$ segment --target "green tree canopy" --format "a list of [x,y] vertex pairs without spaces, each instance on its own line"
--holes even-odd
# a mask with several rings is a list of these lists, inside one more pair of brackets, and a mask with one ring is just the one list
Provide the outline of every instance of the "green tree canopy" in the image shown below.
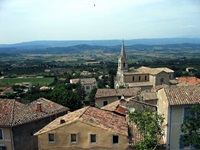
[[91,102],[95,102],[95,97],[97,90],[95,87],[94,89],[92,89],[88,97],[90,103]]
[[181,130],[184,136],[183,135],[183,139],[179,139],[181,140],[179,141],[184,143],[182,144],[186,146],[191,145],[197,149],[200,149],[200,118],[199,120],[200,116],[200,105],[198,104],[199,105],[195,105],[190,108],[187,114],[184,118],[184,121],[181,126]]
[[138,109],[131,113],[129,111],[130,122],[134,123],[142,136],[143,136],[144,139],[138,142],[133,145],[133,149],[147,150],[160,149],[161,149],[161,145],[159,145],[159,143],[163,135],[162,129],[161,125],[163,124],[164,117],[160,115],[157,114],[157,112],[150,110],[146,109],[144,110]]

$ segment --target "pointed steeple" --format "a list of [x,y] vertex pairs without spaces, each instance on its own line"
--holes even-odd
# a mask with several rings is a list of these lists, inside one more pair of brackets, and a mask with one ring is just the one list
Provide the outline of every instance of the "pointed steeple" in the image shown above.
[[122,42],[121,52],[121,56],[122,58],[126,58],[125,48],[124,43],[124,38]]

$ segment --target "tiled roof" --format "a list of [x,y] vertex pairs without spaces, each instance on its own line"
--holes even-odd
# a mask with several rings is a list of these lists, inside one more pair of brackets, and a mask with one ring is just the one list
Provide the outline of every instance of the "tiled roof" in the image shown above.
[[80,79],[81,81],[81,83],[87,83],[85,84],[90,83],[96,83],[96,79],[94,78],[84,78]]
[[[89,107],[89,106],[83,108],[60,117],[56,119],[52,122],[36,133],[35,135],[38,135],[52,130],[69,124],[75,121],[80,121],[87,124],[90,124],[96,127],[105,129],[119,134],[128,136],[128,126],[126,122],[125,117],[121,116],[109,111],[99,109],[94,107]],[[60,124],[60,120],[64,120],[66,122],[64,123]]]
[[178,84],[176,85],[178,86],[182,86],[195,85],[200,85],[200,79],[195,77],[180,77],[177,79],[181,82]]
[[114,112],[119,104],[120,104],[120,100],[118,100],[116,101],[111,103],[105,106],[101,107],[101,109],[112,111]]
[[[120,104],[122,107],[127,109],[127,110],[131,108],[137,109],[141,109],[146,108],[153,110],[156,110],[156,106],[152,105],[148,103],[147,103],[137,100],[139,98],[135,97],[130,97],[132,98],[127,98],[125,103],[121,105],[120,102],[120,100],[116,101],[105,106],[100,109],[102,109],[114,112],[118,112],[119,114],[118,110],[119,110],[118,108]],[[120,114],[123,114],[123,111],[120,111]]]
[[95,98],[108,97],[116,96],[120,96],[124,95],[125,97],[128,96],[136,96],[139,92],[140,94],[141,88],[130,88],[128,89],[98,89],[96,93]]
[[116,113],[120,114],[125,116],[127,113],[128,111],[129,110],[121,105],[118,105],[115,110]]
[[80,79],[76,78],[78,79],[70,79],[70,83],[73,84],[74,84],[78,83]]
[[152,87],[151,91],[153,92],[157,92],[159,90],[163,88],[169,87],[169,86],[165,84],[160,84],[162,85],[159,85]]
[[148,73],[154,75],[155,75],[163,71],[167,72],[168,73],[173,73],[174,71],[170,69],[165,67],[161,68],[152,68],[143,66],[139,68],[138,67],[137,71]]
[[176,105],[193,104],[200,103],[200,87],[198,86],[181,86],[179,87],[176,86],[172,87],[164,88],[164,90],[166,94],[169,104],[170,105]]
[[[5,99],[0,99],[0,126],[14,126],[26,123],[53,115],[59,113],[63,112],[68,110],[69,109],[63,106],[46,99],[42,98],[41,98],[28,104],[23,104],[15,100]],[[37,104],[40,103],[41,105],[41,111],[37,111]]]
[[143,91],[142,90],[141,95],[144,101],[151,100],[159,99],[157,97],[157,96],[156,92],[149,92]]

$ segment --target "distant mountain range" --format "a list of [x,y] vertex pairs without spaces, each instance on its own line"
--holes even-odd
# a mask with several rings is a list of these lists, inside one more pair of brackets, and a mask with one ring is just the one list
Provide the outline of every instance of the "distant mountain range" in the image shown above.
[[[0,44],[0,53],[13,54],[47,54],[45,53],[53,54],[58,53],[56,54],[65,53],[73,54],[76,53],[81,53],[85,51],[100,50],[104,52],[119,52],[121,48],[122,40],[90,40],[86,41],[38,41],[26,42],[14,44]],[[134,50],[144,51],[148,51],[153,50],[154,52],[157,51],[171,51],[192,50],[196,50],[200,51],[200,38],[167,38],[165,39],[146,39],[126,40],[124,41],[126,49],[129,51]]]
[[[86,40],[62,41],[57,41],[51,40],[53,41],[37,41],[25,42],[13,44],[0,44],[0,47],[8,47],[25,48],[32,49],[39,48],[58,47],[66,47],[84,44],[89,45],[109,46],[112,46],[121,45],[122,41],[123,40]],[[156,39],[156,38],[154,39],[137,39],[125,40],[125,46],[138,44],[151,45],[155,45],[172,44],[178,44],[187,43],[196,44],[200,44],[200,38],[160,38]]]

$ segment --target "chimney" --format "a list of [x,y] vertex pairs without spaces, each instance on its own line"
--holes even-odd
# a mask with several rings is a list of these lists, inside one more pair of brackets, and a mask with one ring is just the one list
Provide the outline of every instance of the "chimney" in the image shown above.
[[21,102],[21,97],[16,97],[16,101]]
[[38,112],[42,112],[41,103],[39,102],[37,102],[37,110]]
[[120,100],[120,104],[123,105],[124,105],[124,104],[126,101],[124,97],[124,95],[122,95]]
[[95,102],[90,102],[90,106],[93,107],[95,107]]
[[60,120],[60,124],[62,124],[66,122],[64,121],[66,120],[62,119]]

